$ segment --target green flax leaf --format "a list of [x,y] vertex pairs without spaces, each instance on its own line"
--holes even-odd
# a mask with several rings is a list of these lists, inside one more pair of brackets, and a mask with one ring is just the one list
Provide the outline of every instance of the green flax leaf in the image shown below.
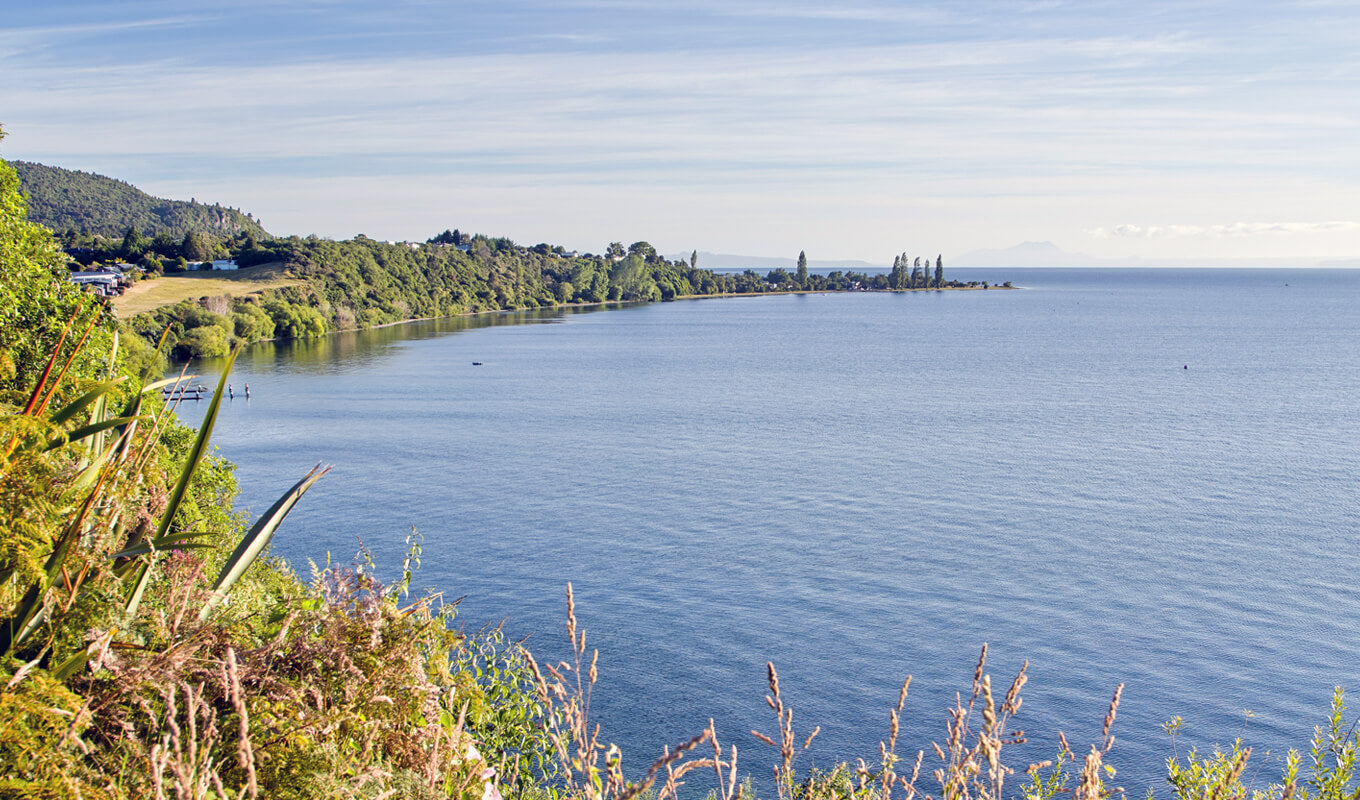
[[211,594],[200,613],[200,621],[206,620],[212,610],[224,600],[226,596],[264,549],[276,530],[304,493],[330,469],[318,466],[314,468],[268,509],[242,539],[226,563],[214,586]]

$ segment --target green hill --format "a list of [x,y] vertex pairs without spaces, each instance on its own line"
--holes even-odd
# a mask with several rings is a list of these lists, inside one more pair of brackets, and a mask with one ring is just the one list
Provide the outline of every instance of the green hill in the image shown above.
[[23,192],[29,197],[28,212],[30,220],[59,232],[73,229],[81,234],[120,238],[129,227],[135,227],[145,234],[152,235],[163,231],[178,239],[191,230],[221,238],[247,232],[261,239],[268,236],[257,220],[237,209],[154,197],[123,181],[92,173],[64,169],[31,162],[14,161],[9,164],[18,172]]

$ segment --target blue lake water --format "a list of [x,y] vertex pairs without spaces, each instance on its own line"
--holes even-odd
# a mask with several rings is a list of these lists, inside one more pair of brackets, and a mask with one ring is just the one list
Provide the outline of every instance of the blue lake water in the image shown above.
[[1158,725],[1176,714],[1186,721],[1185,742],[1205,747],[1243,736],[1272,777],[1287,746],[1304,747],[1336,684],[1360,691],[1360,492],[1360,270],[955,270],[960,279],[1014,280],[1024,291],[838,294],[700,300],[603,310],[501,315],[424,323],[251,349],[238,360],[233,384],[250,383],[252,400],[225,403],[213,442],[238,466],[243,505],[260,511],[317,461],[335,465],[281,529],[274,550],[305,571],[307,557],[349,559],[361,539],[394,578],[412,525],[426,537],[418,583],[464,599],[459,616],[470,629],[501,621],[541,656],[563,655],[564,586],[573,582],[581,621],[601,657],[595,712],[634,770],[713,719],[758,779],[768,775],[769,753],[748,732],[775,728],[763,701],[766,660],[775,661],[799,731],[823,728],[803,766],[876,755],[901,678],[914,674],[899,750],[909,756],[944,736],[945,708],[969,683],[979,646],[990,643],[993,681],[1006,684],[1026,658],[1031,675],[1018,725],[1036,734],[1012,759],[1020,765],[1050,757],[1059,727],[1078,748],[1096,740],[1113,687],[1126,683],[1111,760],[1132,797],[1162,783],[1170,743]]

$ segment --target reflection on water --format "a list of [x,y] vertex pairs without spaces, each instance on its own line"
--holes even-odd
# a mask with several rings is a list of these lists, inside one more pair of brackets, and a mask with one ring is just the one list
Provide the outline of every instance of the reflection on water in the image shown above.
[[[315,374],[333,374],[353,371],[382,358],[396,345],[477,329],[504,326],[559,323],[570,317],[593,313],[634,304],[615,303],[602,305],[576,306],[476,314],[417,321],[358,331],[343,331],[308,339],[267,341],[254,344],[243,350],[237,361],[237,372],[248,366],[250,371],[264,373],[282,371]],[[205,374],[216,374],[224,363],[223,359],[204,359],[194,363],[193,371]],[[176,365],[171,372],[177,374],[181,365]]]

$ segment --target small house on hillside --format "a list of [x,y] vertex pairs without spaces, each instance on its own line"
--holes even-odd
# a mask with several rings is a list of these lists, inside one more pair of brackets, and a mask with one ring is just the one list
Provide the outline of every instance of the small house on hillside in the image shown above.
[[238,266],[235,260],[221,260],[205,261],[197,263],[190,262],[186,269],[192,271],[214,271],[237,270]]

